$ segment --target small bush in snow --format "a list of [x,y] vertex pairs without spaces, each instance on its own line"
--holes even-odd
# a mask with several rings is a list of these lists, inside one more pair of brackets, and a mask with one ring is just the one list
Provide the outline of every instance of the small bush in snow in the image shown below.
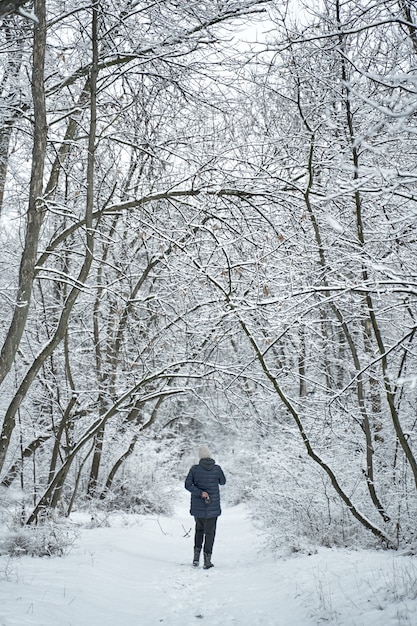
[[25,525],[25,520],[27,516],[25,512],[25,494],[19,489],[0,489],[0,555],[18,556],[22,555],[39,556],[61,556],[67,553],[74,543],[77,537],[77,533],[73,526],[63,522],[58,522],[52,516],[46,517],[37,525]]
[[406,599],[411,600],[415,600],[417,597],[417,565],[410,565],[408,561],[406,565],[402,564],[400,559],[395,559],[393,562],[393,570],[387,576],[387,582],[388,594],[387,599],[399,602]]
[[39,557],[48,556],[62,556],[68,552],[75,542],[77,535],[73,527],[52,522],[45,522],[35,526],[25,526],[5,531],[0,539],[0,554],[7,554],[11,556],[16,556],[27,555]]

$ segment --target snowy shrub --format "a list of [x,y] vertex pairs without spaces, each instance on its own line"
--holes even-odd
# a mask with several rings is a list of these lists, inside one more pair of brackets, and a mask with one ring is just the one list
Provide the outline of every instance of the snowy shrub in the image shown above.
[[386,578],[386,582],[387,592],[386,596],[387,602],[393,601],[398,602],[405,600],[413,600],[417,599],[417,565],[410,565],[409,561],[404,565],[399,558],[393,561],[393,566],[392,571],[387,573]]
[[[173,499],[169,497],[165,482],[163,487],[154,477],[147,476],[142,478],[139,489],[134,485],[120,481],[117,482],[107,496],[102,505],[111,510],[122,510],[130,513],[151,514],[159,514],[172,515],[173,511]],[[104,525],[102,520],[99,525]]]
[[42,520],[38,525],[25,525],[25,501],[24,494],[19,490],[9,489],[11,490],[2,489],[0,493],[0,555],[7,554],[11,556],[29,555],[34,556],[61,556],[67,553],[74,543],[77,537],[77,533],[73,526],[63,521],[57,522],[55,518],[50,517]]
[[96,525],[106,525],[106,517],[103,518],[103,511],[122,511],[130,513],[172,515],[176,500],[175,491],[177,487],[177,482],[173,477],[175,465],[178,461],[177,456],[172,453],[168,446],[162,445],[157,441],[143,437],[141,441],[141,448],[126,461],[109,490],[105,493],[105,497],[100,500],[86,500],[82,504],[78,503],[81,510],[88,509]]
[[11,556],[16,556],[27,555],[40,557],[47,556],[62,556],[67,553],[74,543],[77,537],[77,534],[73,527],[63,524],[57,524],[53,522],[47,522],[34,526],[25,526],[4,532],[0,540],[0,554],[8,554]]
[[366,530],[357,523],[333,490],[320,468],[302,454],[294,454],[295,450],[287,451],[277,443],[264,443],[255,453],[243,446],[234,456],[232,469],[229,473],[229,488],[228,497],[232,504],[246,502],[253,517],[255,525],[264,534],[267,545],[286,554],[299,552],[306,553],[314,552],[316,546],[332,547],[336,546],[375,545],[375,540]]
[[0,529],[12,526],[18,526],[24,519],[24,495],[22,491],[18,489],[7,489],[0,487]]

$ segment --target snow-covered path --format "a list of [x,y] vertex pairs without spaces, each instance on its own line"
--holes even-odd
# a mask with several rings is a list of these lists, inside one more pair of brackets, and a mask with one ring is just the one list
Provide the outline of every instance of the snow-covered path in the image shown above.
[[213,561],[216,567],[208,571],[191,567],[193,521],[184,505],[182,514],[171,518],[142,518],[140,524],[83,530],[79,545],[65,558],[41,559],[22,558],[11,562],[0,595],[0,622],[2,626],[48,626],[151,626],[159,624],[170,626],[186,626],[208,622],[210,626],[231,624],[300,626],[310,624],[305,611],[296,600],[296,582],[283,577],[283,567],[271,567],[271,562],[260,554],[257,539],[242,506],[227,509],[219,520]]
[[189,626],[206,623],[212,626],[310,626],[324,623],[355,626],[417,624],[417,601],[387,599],[388,567],[392,558],[385,553],[324,551],[310,557],[301,555],[288,559],[276,559],[260,547],[259,541],[243,506],[226,508],[219,521],[213,561],[216,567],[208,571],[191,566],[193,519],[187,514],[188,504],[184,499],[173,518],[127,516],[114,521],[110,527],[81,530],[81,537],[69,555],[64,558],[38,559],[26,557],[10,560],[0,557],[0,626]]

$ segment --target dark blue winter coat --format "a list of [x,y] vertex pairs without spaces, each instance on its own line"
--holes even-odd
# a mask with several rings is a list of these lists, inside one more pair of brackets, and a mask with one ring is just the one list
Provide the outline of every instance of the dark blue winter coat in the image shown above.
[[[185,481],[185,487],[191,494],[191,503],[190,512],[193,517],[210,518],[221,516],[220,498],[219,485],[223,485],[227,482],[225,476],[220,466],[216,464],[214,460],[210,458],[205,458],[200,460],[199,464],[192,466]],[[201,495],[203,491],[207,492],[210,497],[210,501],[207,505]]]

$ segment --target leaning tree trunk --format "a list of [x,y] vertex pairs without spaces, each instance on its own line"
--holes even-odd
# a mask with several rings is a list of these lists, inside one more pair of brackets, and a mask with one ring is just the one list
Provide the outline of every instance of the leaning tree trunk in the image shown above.
[[[35,266],[37,257],[39,236],[44,214],[44,207],[42,196],[47,138],[46,108],[44,82],[44,74],[46,39],[46,13],[44,0],[35,0],[34,9],[39,22],[34,27],[32,83],[34,126],[31,174],[24,249],[21,260],[15,306],[12,319],[0,355],[0,385],[8,374],[12,365],[24,331],[28,315],[35,273]],[[15,415],[6,415],[0,436],[0,471],[2,470],[15,424]]]

